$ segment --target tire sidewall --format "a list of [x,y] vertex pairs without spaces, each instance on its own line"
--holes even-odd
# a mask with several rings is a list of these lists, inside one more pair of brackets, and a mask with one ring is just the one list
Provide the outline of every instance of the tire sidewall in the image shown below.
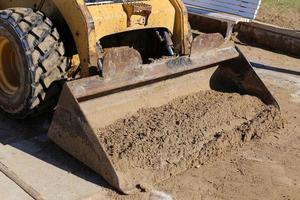
[[0,109],[6,113],[13,116],[17,115],[21,116],[28,108],[29,104],[29,100],[32,92],[31,89],[31,82],[32,82],[30,74],[29,65],[24,47],[19,35],[17,34],[17,30],[6,20],[0,19],[0,36],[6,37],[10,41],[12,46],[15,50],[17,57],[19,61],[19,65],[18,68],[20,77],[18,77],[20,82],[20,86],[15,94],[9,95],[0,90]]

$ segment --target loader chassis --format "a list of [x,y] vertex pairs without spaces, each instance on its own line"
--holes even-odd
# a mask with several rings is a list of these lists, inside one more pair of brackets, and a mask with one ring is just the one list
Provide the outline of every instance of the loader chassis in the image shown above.
[[[173,40],[177,51],[181,54],[188,54],[190,49],[189,36],[188,19],[186,9],[180,0],[176,0],[162,1],[158,0],[144,1],[133,1],[133,5],[145,4],[151,6],[151,13],[144,22],[145,14],[135,13],[127,13],[122,3],[91,4],[87,3],[83,0],[48,0],[44,1],[40,0],[16,0],[12,1],[0,1],[0,10],[16,7],[22,7],[35,9],[39,9],[56,24],[57,29],[66,29],[67,26],[70,31],[63,31],[62,38],[73,38],[80,60],[81,66],[81,75],[84,77],[88,76],[89,67],[97,66],[97,59],[101,56],[97,51],[96,42],[103,37],[120,32],[140,29],[159,28],[164,28],[170,31],[173,36]],[[130,11],[132,8],[128,8]]]

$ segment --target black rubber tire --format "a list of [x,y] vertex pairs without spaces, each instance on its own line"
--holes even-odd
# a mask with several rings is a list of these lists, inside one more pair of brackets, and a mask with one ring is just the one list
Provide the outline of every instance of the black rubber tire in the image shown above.
[[56,102],[59,92],[56,88],[57,87],[56,83],[65,78],[65,72],[67,65],[67,59],[65,55],[65,49],[58,32],[51,21],[42,12],[38,11],[36,12],[28,8],[12,8],[5,10],[0,10],[0,36],[6,36],[14,48],[19,59],[20,86],[18,90],[15,94],[7,94],[0,90],[0,109],[11,116],[17,118],[24,118],[28,116],[42,111],[48,108]]

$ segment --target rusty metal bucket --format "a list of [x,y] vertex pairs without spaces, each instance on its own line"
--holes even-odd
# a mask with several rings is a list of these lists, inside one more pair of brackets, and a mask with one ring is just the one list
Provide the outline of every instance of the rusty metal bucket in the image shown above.
[[266,104],[278,107],[277,103],[271,94],[256,74],[249,63],[239,50],[231,43],[217,43],[202,48],[196,45],[202,42],[203,37],[195,40],[197,44],[193,46],[191,55],[167,60],[149,65],[143,65],[139,70],[138,76],[109,79],[102,78],[97,76],[73,81],[65,84],[49,131],[49,136],[52,140],[66,151],[101,175],[111,186],[126,194],[134,192],[143,184],[154,184],[181,172],[178,168],[171,169],[167,166],[160,171],[143,168],[133,168],[125,170],[120,166],[115,165],[110,158],[97,134],[98,130],[136,112],[142,108],[156,107],[169,102],[175,98],[197,92],[201,90],[215,90],[225,92],[234,92],[256,96]]

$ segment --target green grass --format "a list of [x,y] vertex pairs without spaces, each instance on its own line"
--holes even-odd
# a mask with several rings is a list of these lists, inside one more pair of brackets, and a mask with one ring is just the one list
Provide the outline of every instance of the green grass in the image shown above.
[[300,13],[300,0],[262,0],[262,6],[266,7],[270,6],[275,7],[289,9],[291,9],[295,10],[293,9],[299,10]]

